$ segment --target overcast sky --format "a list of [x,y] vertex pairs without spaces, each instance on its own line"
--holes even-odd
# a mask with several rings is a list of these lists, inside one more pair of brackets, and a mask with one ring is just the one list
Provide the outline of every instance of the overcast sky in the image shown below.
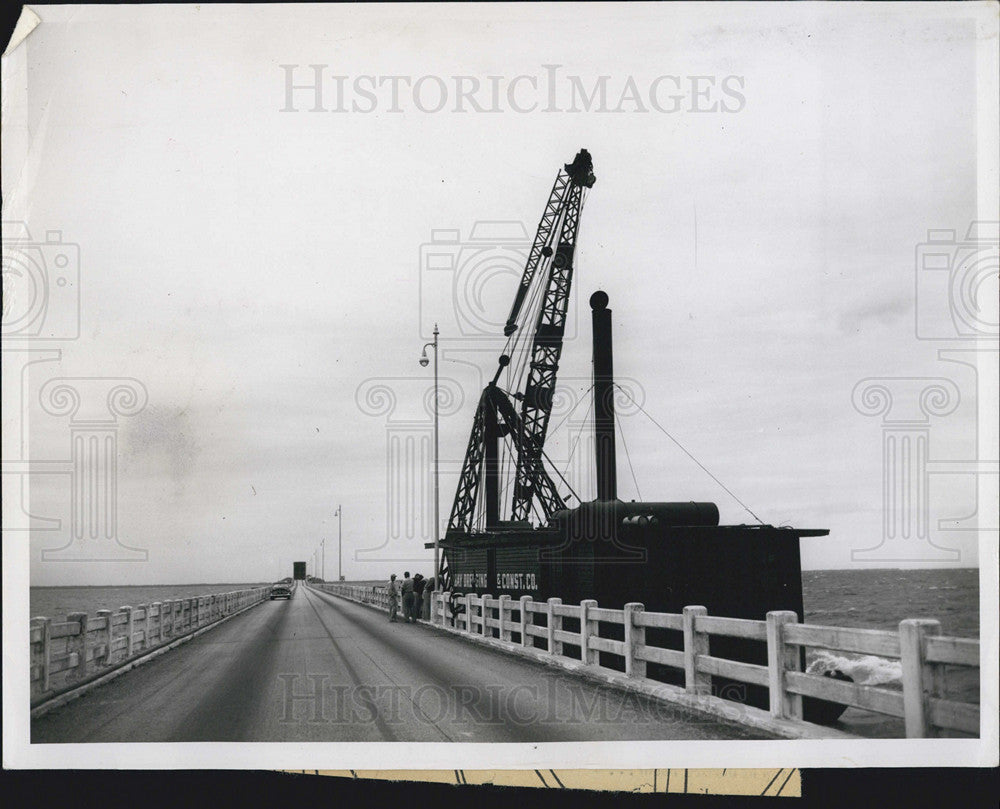
[[[996,99],[977,71],[976,20],[987,6],[925,10],[801,5],[681,7],[634,7],[37,7],[41,22],[5,67],[6,99],[26,105],[25,120],[4,119],[4,220],[23,220],[35,244],[53,229],[79,248],[80,337],[30,344],[62,355],[25,371],[31,438],[21,458],[67,462],[73,424],[34,403],[53,378],[135,378],[148,394],[144,409],[117,419],[117,543],[145,551],[145,561],[108,561],[101,545],[71,539],[70,475],[31,475],[30,512],[63,522],[31,533],[31,584],[255,581],[290,575],[293,559],[309,559],[325,537],[327,579],[336,577],[338,503],[343,505],[343,573],[351,580],[416,569],[431,574],[427,456],[390,460],[401,436],[427,437],[430,372],[416,363],[434,321],[441,323],[441,376],[451,392],[441,420],[441,521],[447,521],[480,387],[495,369],[499,334],[516,286],[516,255],[535,228],[557,170],[583,146],[592,152],[597,178],[582,216],[571,317],[560,377],[580,397],[590,382],[589,294],[606,289],[614,312],[616,374],[640,394],[643,407],[766,523],[830,529],[830,537],[802,541],[804,567],[978,563],[975,532],[944,530],[938,522],[976,514],[975,477],[929,475],[929,538],[883,543],[883,420],[855,410],[851,392],[863,378],[950,379],[956,406],[927,422],[931,462],[976,458],[976,375],[971,367],[938,358],[939,348],[984,348],[984,342],[917,339],[917,301],[947,315],[946,288],[916,273],[918,249],[930,229],[953,229],[961,243],[972,220],[989,218],[990,146],[977,135]],[[714,501],[728,524],[754,520],[641,413],[620,417],[634,477],[619,446],[619,494],[626,499]],[[468,240],[477,221],[512,222],[514,243],[488,241],[474,254]],[[547,444],[553,458],[567,459],[586,401]],[[569,478],[586,499],[594,495],[575,455]],[[429,254],[456,255],[457,272],[429,270]],[[459,243],[428,249],[434,230],[459,230]],[[311,65],[322,65],[320,112],[312,89]],[[996,301],[996,267],[977,294]],[[71,544],[76,561],[41,556]],[[5,397],[21,376],[6,364]],[[925,334],[949,337],[941,316]],[[4,460],[20,457],[5,433]],[[398,470],[405,497],[389,483]]]

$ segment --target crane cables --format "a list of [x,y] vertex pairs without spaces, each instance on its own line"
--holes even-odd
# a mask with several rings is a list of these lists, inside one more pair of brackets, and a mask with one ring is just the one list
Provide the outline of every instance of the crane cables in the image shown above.
[[629,401],[651,421],[658,428],[683,452],[725,491],[760,524],[764,525],[763,521],[737,496],[710,471],[649,413],[619,384],[614,383],[614,387],[621,391]]
[[625,436],[624,431],[621,425],[621,419],[616,418],[615,421],[624,448],[630,472],[636,491],[639,501],[643,500],[641,493],[631,460],[627,442]]

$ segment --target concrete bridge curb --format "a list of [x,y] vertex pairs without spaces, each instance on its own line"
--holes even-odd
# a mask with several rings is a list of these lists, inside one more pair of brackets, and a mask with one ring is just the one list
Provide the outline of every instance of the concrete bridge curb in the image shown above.
[[68,690],[58,694],[32,708],[29,715],[32,719],[37,718],[82,696],[90,691],[187,642],[260,605],[264,601],[259,601],[242,609],[171,641],[165,645],[159,646],[140,656],[123,662],[117,666],[90,679]]
[[[551,656],[545,652],[435,624],[421,619],[420,624],[471,642],[571,673],[593,682],[704,713],[729,723],[773,734],[785,739],[839,739],[854,740],[862,737],[827,727],[802,721],[793,721],[776,718],[764,710],[708,695],[691,695],[678,686],[629,678],[623,674],[565,658]],[[326,591],[308,584],[308,589],[321,594],[344,599],[385,613],[382,607],[343,595]]]

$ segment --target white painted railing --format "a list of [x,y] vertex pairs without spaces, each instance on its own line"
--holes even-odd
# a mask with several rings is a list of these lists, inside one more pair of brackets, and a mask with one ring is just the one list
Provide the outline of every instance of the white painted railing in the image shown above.
[[[938,620],[908,619],[901,622],[898,631],[852,629],[799,623],[794,611],[768,612],[765,620],[748,620],[708,615],[705,606],[687,606],[680,614],[645,612],[641,603],[628,603],[621,609],[600,608],[592,599],[573,606],[556,598],[535,602],[531,598],[435,592],[431,594],[430,622],[509,645],[540,649],[552,657],[564,657],[564,643],[579,649],[572,659],[600,669],[599,652],[622,657],[626,677],[646,679],[646,663],[661,664],[684,672],[684,691],[693,695],[710,693],[712,675],[768,688],[770,716],[780,719],[802,721],[802,697],[812,697],[904,719],[907,738],[935,736],[943,730],[979,735],[980,705],[946,697],[946,666],[980,668],[980,641],[942,636]],[[900,659],[902,670],[902,691],[875,685],[863,685],[801,671],[802,647]],[[736,637],[767,644],[767,666],[711,656],[710,639],[714,636]],[[320,585],[326,591],[386,609],[388,598],[383,587]],[[683,649],[662,648],[645,643],[646,628],[677,630],[683,634]],[[601,624],[615,625],[623,641],[600,636]],[[580,628],[572,632],[563,630],[563,618],[573,618]]]
[[121,607],[117,611],[101,610],[93,617],[81,612],[69,614],[65,622],[56,622],[47,617],[31,618],[29,634],[30,656],[30,695],[32,707],[114,669],[131,660],[267,599],[270,585],[216,594]]
[[[389,600],[387,589],[383,586],[369,586],[319,583],[313,582],[308,586],[338,595],[344,596],[356,601],[388,610]],[[399,598],[397,594],[397,606],[399,606]]]

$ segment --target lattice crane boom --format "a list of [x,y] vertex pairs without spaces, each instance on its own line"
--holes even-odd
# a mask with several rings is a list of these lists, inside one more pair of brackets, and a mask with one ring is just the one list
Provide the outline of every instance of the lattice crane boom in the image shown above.
[[512,520],[525,520],[530,512],[532,502],[538,491],[534,469],[540,463],[550,417],[559,361],[561,354],[574,267],[573,263],[583,203],[583,189],[592,187],[595,181],[592,160],[587,150],[581,150],[572,164],[566,165],[567,191],[562,209],[558,244],[552,261],[534,331],[528,380],[521,400],[521,420],[525,434],[526,455],[518,455],[511,513]]
[[544,443],[552,406],[552,398],[564,334],[573,270],[573,262],[585,189],[594,185],[592,156],[584,149],[558,173],[546,203],[504,331],[509,338],[516,330],[527,295],[540,269],[545,277],[544,291],[531,339],[530,370],[524,391],[512,394],[520,403],[520,416],[508,395],[496,385],[501,372],[510,362],[510,356],[502,354],[496,376],[484,390],[478,404],[448,526],[448,533],[470,534],[474,529],[481,482],[486,480],[486,529],[499,523],[497,442],[508,435],[518,455],[510,511],[512,522],[526,522],[536,498],[546,519],[566,506],[542,463]]

